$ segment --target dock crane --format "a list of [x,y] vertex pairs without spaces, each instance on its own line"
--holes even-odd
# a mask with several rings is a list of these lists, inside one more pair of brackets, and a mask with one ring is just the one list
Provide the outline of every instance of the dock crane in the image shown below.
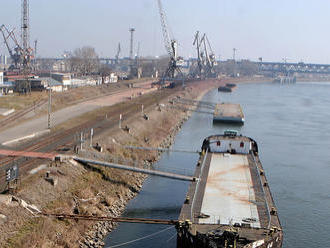
[[205,60],[205,76],[208,77],[216,77],[215,67],[217,64],[216,58],[208,38],[206,34],[204,34],[201,40],[201,44],[202,42],[204,46]]
[[119,62],[119,58],[121,50],[121,45],[122,44],[118,43],[118,46],[115,58],[115,63],[118,64]]
[[195,35],[194,42],[193,41],[193,46],[196,46],[197,54],[197,66],[194,70],[192,74],[192,77],[196,78],[198,76],[200,78],[202,78],[203,67],[203,63],[202,58],[203,60],[203,54],[201,54],[200,45],[201,47],[201,40],[199,36],[199,31],[197,31]]
[[159,13],[160,15],[162,32],[164,41],[165,48],[170,58],[169,62],[168,67],[163,75],[161,82],[164,83],[165,80],[173,80],[175,77],[177,72],[179,74],[183,77],[183,75],[181,70],[178,64],[179,62],[179,58],[177,54],[177,41],[174,39],[170,37],[169,31],[168,27],[165,13],[161,0],[158,0]]
[[[4,41],[5,44],[7,48],[8,52],[10,56],[13,61],[13,67],[12,65],[11,69],[19,69],[22,64],[23,61],[22,56],[22,49],[18,42],[14,32],[14,29],[10,31],[9,30],[5,25],[1,25],[0,28]],[[12,45],[9,44],[12,43]]]
[[30,34],[29,33],[30,26],[29,25],[29,0],[22,0],[22,12],[21,35],[21,45],[18,41],[15,35],[14,30],[10,31],[5,25],[1,25],[0,30],[7,48],[10,56],[13,61],[13,65],[9,69],[22,69],[27,74],[31,67],[31,62],[34,56],[33,50],[30,46],[29,41]]

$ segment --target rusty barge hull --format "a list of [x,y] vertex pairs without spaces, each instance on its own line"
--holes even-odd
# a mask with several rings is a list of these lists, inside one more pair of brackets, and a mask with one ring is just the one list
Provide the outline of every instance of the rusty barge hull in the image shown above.
[[253,139],[243,136],[214,135],[204,139],[201,155],[194,175],[198,180],[191,183],[183,206],[180,213],[179,220],[181,224],[178,228],[177,247],[206,247],[230,247],[245,248],[282,247],[283,234],[277,212],[262,165],[259,159],[257,143]]

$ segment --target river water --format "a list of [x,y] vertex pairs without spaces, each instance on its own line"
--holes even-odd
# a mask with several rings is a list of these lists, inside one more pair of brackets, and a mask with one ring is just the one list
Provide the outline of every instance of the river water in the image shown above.
[[[319,83],[298,83],[290,85],[282,85],[270,83],[242,84],[232,93],[219,93],[215,90],[210,92],[204,97],[204,101],[221,102],[233,102],[241,104],[244,112],[246,121],[244,127],[212,125],[212,115],[196,113],[184,124],[182,129],[176,137],[173,149],[199,150],[204,138],[212,134],[221,133],[226,129],[235,129],[257,141],[260,150],[259,154],[268,179],[275,202],[277,206],[284,233],[284,247],[294,248],[307,247],[330,247],[330,109],[330,83]],[[140,194],[130,202],[124,215],[130,217],[173,219],[178,217],[189,183],[151,176],[146,181]],[[159,232],[155,235],[119,247],[149,247],[176,248],[176,232],[174,228],[165,229],[169,226],[140,224],[121,224],[106,239],[106,247],[112,247]],[[193,173],[198,156],[192,153],[164,153],[156,166],[161,169],[175,167],[185,172]]]

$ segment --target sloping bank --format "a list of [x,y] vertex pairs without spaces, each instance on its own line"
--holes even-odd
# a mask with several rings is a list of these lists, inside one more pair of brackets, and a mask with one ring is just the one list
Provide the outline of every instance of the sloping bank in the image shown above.
[[[181,110],[162,108],[160,112],[158,106],[147,110],[148,122],[142,118],[134,118],[133,122],[129,121],[130,134],[124,132],[120,134],[109,133],[106,139],[101,139],[100,143],[105,145],[110,153],[122,158],[122,162],[128,162],[124,159],[129,159],[142,162],[146,166],[150,167],[153,163],[157,162],[161,154],[160,152],[140,151],[133,151],[123,149],[119,144],[126,145],[169,148],[172,144],[176,135],[180,130],[184,122],[188,119],[191,112],[185,112]],[[136,183],[134,188],[127,187],[119,196],[117,200],[107,209],[108,215],[115,217],[121,216],[129,200],[135,197],[141,189],[146,176],[138,173],[121,172],[126,174],[130,174],[133,179]],[[108,222],[100,222],[93,225],[80,242],[80,247],[103,247],[103,243],[104,237],[116,227],[116,223]],[[199,99],[211,89],[221,84],[218,80],[199,83],[193,83],[188,86],[184,92],[180,92],[174,96],[192,99]],[[103,159],[95,154],[87,154],[92,156]],[[113,158],[107,158],[109,160],[121,162]],[[168,102],[163,103],[168,105]]]
[[[16,196],[46,212],[73,214],[81,214],[102,216],[107,215],[116,217],[122,214],[128,201],[134,197],[140,190],[145,179],[145,175],[105,168],[68,162],[55,166],[51,164],[45,169],[41,170],[22,181],[21,189]],[[149,119],[144,119],[141,113],[135,114],[123,122],[122,126],[129,126],[130,133],[116,127],[112,127],[94,140],[103,146],[105,152],[99,153],[91,149],[85,152],[84,156],[120,163],[129,163],[133,161],[149,166],[156,162],[160,156],[159,152],[132,151],[124,149],[121,145],[133,145],[153,147],[170,147],[176,134],[180,130],[181,126],[188,117],[189,113],[177,109],[159,108],[159,105],[167,104],[170,98],[178,96],[191,99],[199,99],[208,91],[229,81],[205,81],[196,83],[190,83],[184,91],[176,89],[171,93],[159,98],[158,105],[145,106],[144,112],[148,115]],[[108,232],[115,228],[115,224],[110,222],[103,222],[97,223],[89,221],[60,220],[42,217],[36,218],[13,202],[5,203],[0,203],[0,214],[6,216],[6,220],[0,222],[0,247],[101,247],[103,239]],[[59,181],[55,187],[43,179],[47,169]]]
[[[149,111],[148,115],[152,116],[151,119],[157,120],[156,122],[160,124],[162,119],[165,118],[168,125],[164,130],[157,130],[155,122],[150,125],[154,128],[149,130],[155,139],[147,144],[144,141],[135,143],[129,142],[129,136],[121,137],[119,143],[127,145],[147,146],[169,148],[172,144],[176,135],[180,130],[183,123],[188,119],[191,112],[179,112],[171,110],[160,114],[162,115],[157,115],[157,111]],[[116,227],[116,223],[106,222],[101,222],[96,224],[88,231],[86,236],[80,242],[80,247],[103,247],[104,245],[103,241],[105,236]],[[125,209],[127,202],[138,194],[138,192],[142,187],[143,182],[146,177],[145,175],[135,174],[135,178],[138,183],[137,185],[138,191],[130,191],[121,198],[118,199],[114,205],[109,207],[108,211],[112,217],[116,217],[121,215]],[[194,85],[190,85],[186,90],[185,94],[180,96],[182,97],[199,100],[210,90],[229,81],[223,80],[222,82],[216,81],[209,81]],[[143,154],[145,164],[157,162],[160,157],[160,153],[154,154],[148,152]],[[143,129],[140,122],[132,124],[134,130],[136,130],[134,134],[135,137],[143,136],[145,139],[145,135],[146,130]],[[115,150],[115,145],[113,145],[111,149]],[[239,79],[234,81],[238,83]],[[135,151],[132,153],[140,153]],[[246,82],[243,79],[242,82]],[[252,80],[246,80],[247,82]],[[110,146],[112,145],[108,144],[106,145]],[[118,150],[116,152],[118,155]]]

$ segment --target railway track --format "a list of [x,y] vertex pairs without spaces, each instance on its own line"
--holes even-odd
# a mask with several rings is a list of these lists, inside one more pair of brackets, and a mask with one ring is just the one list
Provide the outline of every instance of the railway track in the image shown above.
[[[11,124],[23,117],[27,114],[31,112],[40,107],[48,102],[48,99],[42,99],[34,104],[33,106],[28,106],[30,107],[17,111],[17,112],[10,115],[6,118],[0,121],[0,130],[3,130]],[[74,105],[80,103],[89,101],[94,100],[101,97],[109,96],[124,92],[125,92],[126,89],[118,89],[120,90],[115,90],[108,93],[92,97],[85,99],[78,100],[71,103],[71,105]]]
[[34,105],[22,110],[18,111],[17,112],[10,115],[6,118],[0,121],[0,127],[1,130],[8,126],[8,125],[13,123],[15,121],[19,119],[29,113],[33,111],[37,108],[38,108],[47,103],[48,100],[46,99],[42,99],[35,103]]
[[[145,95],[126,103],[124,108],[119,106],[120,107],[112,106],[109,110],[104,113],[100,114],[94,118],[71,128],[54,132],[25,144],[18,147],[17,150],[47,152],[51,152],[58,151],[61,147],[61,150],[71,150],[74,145],[78,145],[79,141],[75,140],[75,135],[82,132],[89,133],[90,128],[94,128],[94,135],[99,135],[108,129],[117,127],[118,123],[119,115],[122,114],[122,121],[125,121],[136,114],[141,112],[140,104],[144,104],[145,108],[152,106],[170,95],[173,91],[164,91]],[[20,175],[22,178],[26,175],[28,171],[39,165],[42,159],[32,158],[12,158],[4,157],[0,159],[0,192],[4,191],[7,186],[5,178],[5,171],[14,164],[19,165]],[[105,114],[110,118],[104,119]]]

